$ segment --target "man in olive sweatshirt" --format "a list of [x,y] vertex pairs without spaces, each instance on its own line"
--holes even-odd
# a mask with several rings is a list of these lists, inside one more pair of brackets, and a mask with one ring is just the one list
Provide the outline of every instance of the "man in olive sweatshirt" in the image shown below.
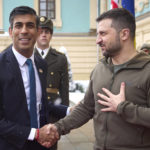
[[135,22],[135,18],[128,11],[123,8],[118,8],[107,11],[97,18],[98,25],[97,34],[97,39],[96,43],[101,47],[102,52],[104,56],[96,66],[92,72],[90,78],[90,82],[84,98],[82,102],[78,105],[72,113],[65,118],[59,121],[52,126],[53,130],[57,130],[60,135],[69,133],[71,129],[77,128],[89,121],[92,118],[94,122],[95,137],[95,141],[94,150],[150,150],[150,57],[143,52],[137,52],[134,47],[135,29],[136,29]]

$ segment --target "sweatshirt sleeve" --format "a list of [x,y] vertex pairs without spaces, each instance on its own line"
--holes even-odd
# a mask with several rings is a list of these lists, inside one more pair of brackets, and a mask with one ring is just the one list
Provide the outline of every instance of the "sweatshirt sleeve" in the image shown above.
[[117,109],[117,114],[121,116],[124,120],[130,123],[135,124],[141,125],[146,127],[150,128],[150,108],[145,106],[140,106],[131,102],[127,101],[123,101],[125,102],[120,103]]
[[62,119],[54,124],[56,125],[56,126],[60,135],[63,135],[69,133],[71,129],[73,129],[77,128],[81,126],[87,122],[93,117],[94,113],[94,109],[95,103],[93,98],[94,98],[92,90],[92,85],[91,85],[92,83],[90,82],[88,90],[87,90],[83,100],[82,100],[71,113],[63,119]]

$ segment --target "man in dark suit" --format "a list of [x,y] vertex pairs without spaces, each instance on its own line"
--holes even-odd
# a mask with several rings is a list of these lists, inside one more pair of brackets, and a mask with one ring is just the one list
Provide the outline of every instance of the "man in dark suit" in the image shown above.
[[[39,24],[39,35],[37,39],[37,44],[35,50],[35,54],[46,60],[48,66],[47,77],[47,86],[46,90],[47,92],[47,96],[48,102],[53,102],[51,103],[58,104],[69,105],[69,87],[68,70],[68,66],[67,59],[65,55],[57,51],[51,47],[50,46],[49,44],[51,40],[53,33],[53,24],[51,20],[46,17],[43,16],[39,18],[40,23]],[[49,121],[51,123],[52,123],[58,120],[59,118],[50,114]],[[57,148],[57,144],[55,144],[52,148],[51,146],[51,150],[56,150]]]
[[[46,125],[48,116],[47,109],[46,90],[46,81],[47,67],[45,62],[40,58],[34,55],[33,51],[37,36],[38,32],[38,18],[35,11],[31,8],[26,6],[21,6],[13,9],[10,15],[9,19],[10,23],[9,33],[14,43],[0,54],[0,118],[0,150],[46,150],[51,144],[50,142],[53,137],[54,134],[53,131],[49,131],[51,125]],[[59,117],[64,117],[66,112],[66,107],[62,106],[57,106],[49,105],[50,112]],[[53,134],[51,137],[49,132]]]

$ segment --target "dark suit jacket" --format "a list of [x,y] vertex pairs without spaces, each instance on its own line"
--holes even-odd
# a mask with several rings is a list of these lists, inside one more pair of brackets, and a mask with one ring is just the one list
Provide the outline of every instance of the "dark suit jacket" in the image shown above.
[[[3,51],[0,55],[0,150],[35,150],[33,149],[40,150],[44,149],[35,141],[27,141],[31,128],[30,127],[30,118],[27,106],[25,91],[21,74],[19,66],[17,61],[12,51],[12,47],[10,46],[9,48]],[[46,89],[46,80],[47,69],[46,64],[42,59],[35,56],[35,62],[41,83],[42,91],[42,106],[40,112],[40,125],[42,126],[47,123],[48,114],[47,111]],[[57,109],[55,106],[51,105],[51,112],[61,117],[64,117],[66,112],[66,107],[61,106],[57,106]],[[42,68],[43,72],[39,71],[39,69],[41,70]]]

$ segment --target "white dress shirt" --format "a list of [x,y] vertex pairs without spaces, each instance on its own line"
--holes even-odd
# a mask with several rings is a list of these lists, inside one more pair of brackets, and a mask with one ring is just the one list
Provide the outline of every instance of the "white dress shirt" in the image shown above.
[[[29,110],[30,96],[30,91],[29,78],[29,74],[28,67],[26,63],[27,58],[22,55],[18,52],[16,51],[14,47],[12,47],[13,52],[18,62],[22,77],[24,85],[24,86],[26,97],[28,108]],[[37,113],[38,127],[40,126],[39,120],[40,114],[39,115],[40,109],[41,108],[40,105],[41,105],[42,91],[40,81],[37,70],[35,65],[34,58],[34,52],[30,58],[32,61],[35,73],[36,87],[36,95],[37,101],[36,105],[37,109]],[[28,138],[28,140],[33,140],[35,136],[36,129],[32,128]]]
[[[41,48],[36,47],[39,53],[43,59],[46,57],[49,51],[49,48],[47,48],[43,50],[39,49]],[[41,55],[42,51],[44,52],[44,55]]]

